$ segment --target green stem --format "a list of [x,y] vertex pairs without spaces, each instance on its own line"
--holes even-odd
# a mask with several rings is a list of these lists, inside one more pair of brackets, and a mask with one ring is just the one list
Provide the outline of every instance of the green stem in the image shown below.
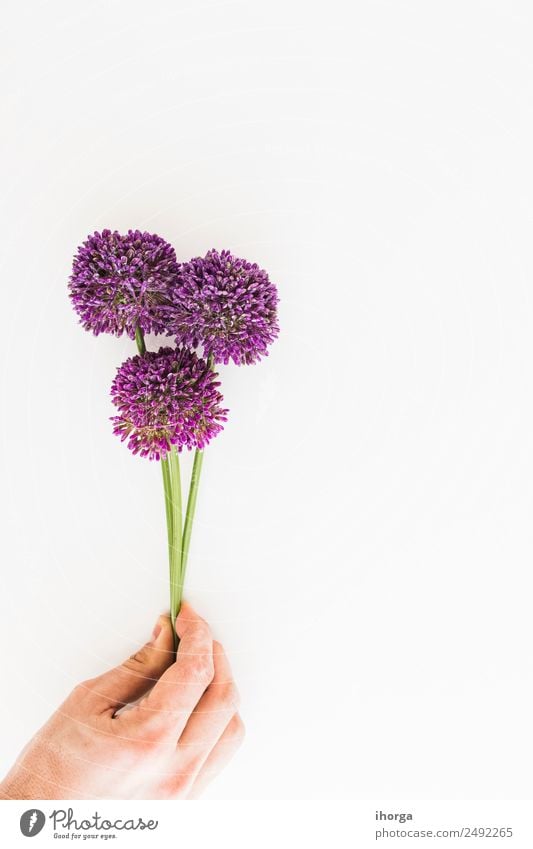
[[177,450],[173,447],[169,454],[171,497],[172,537],[172,543],[170,547],[170,612],[175,644],[177,649],[177,636],[175,630],[175,623],[181,602],[183,584],[181,567],[182,547],[182,512],[179,456]]
[[172,561],[173,529],[172,504],[172,493],[169,461],[168,456],[160,460],[162,472],[164,491],[167,529],[169,568]]
[[146,349],[144,338],[144,335],[142,330],[138,325],[135,334],[135,338],[138,350],[141,355],[145,355]]
[[[203,461],[203,451],[196,449],[194,457],[186,509],[182,543],[181,574],[181,586],[183,587],[185,580],[193,522],[195,514],[198,491],[201,472]],[[213,354],[209,354],[207,361],[208,368],[214,371],[214,358]]]
[[181,569],[181,580],[183,585],[185,578],[192,528],[195,512],[199,483],[203,460],[203,452],[197,449],[195,452],[187,504],[183,534]]
[[[182,516],[181,489],[179,457],[177,452],[173,446],[167,455],[161,462],[164,492],[169,563],[170,591],[170,612],[174,641],[174,649],[177,650],[178,640],[175,629],[175,622],[180,607],[183,583],[181,573],[182,537]],[[146,352],[146,346],[142,329],[137,325],[135,333],[135,339],[139,353],[142,357]]]

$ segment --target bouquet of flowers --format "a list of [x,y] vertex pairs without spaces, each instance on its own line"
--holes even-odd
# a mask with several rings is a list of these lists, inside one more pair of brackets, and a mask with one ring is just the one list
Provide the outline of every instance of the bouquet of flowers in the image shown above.
[[[112,418],[113,430],[133,453],[160,463],[164,488],[170,576],[170,614],[173,627],[181,604],[204,449],[221,430],[227,418],[215,365],[220,364],[252,365],[268,354],[268,348],[279,333],[277,311],[278,295],[265,270],[226,251],[210,250],[205,256],[178,263],[173,246],[157,235],[130,229],[126,235],[105,229],[88,237],[76,252],[68,285],[69,297],[83,327],[97,335],[104,332],[119,336],[125,333],[136,342],[138,353],[128,358],[118,369],[111,387],[111,397],[117,413]],[[184,447],[195,452],[184,517],[183,513],[179,455]],[[148,352],[144,339],[147,333],[172,337],[173,344]]]

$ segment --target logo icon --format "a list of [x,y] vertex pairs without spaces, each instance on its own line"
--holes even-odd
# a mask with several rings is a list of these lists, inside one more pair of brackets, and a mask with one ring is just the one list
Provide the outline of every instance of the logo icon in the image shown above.
[[44,826],[46,818],[44,813],[38,809],[30,809],[23,813],[20,819],[20,829],[23,835],[28,837],[32,837],[38,834]]

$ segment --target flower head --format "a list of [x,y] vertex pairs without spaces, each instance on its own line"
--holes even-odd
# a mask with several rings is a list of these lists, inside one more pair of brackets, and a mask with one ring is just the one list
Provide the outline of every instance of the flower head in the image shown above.
[[96,335],[105,332],[120,336],[125,332],[134,339],[137,326],[145,333],[151,332],[160,333],[165,331],[169,300],[168,291],[174,280],[178,267],[174,248],[157,235],[130,229],[124,236],[116,231],[104,230],[91,235],[79,248],[73,262],[72,273],[69,282],[69,296],[84,328],[92,331]]
[[226,420],[227,411],[220,406],[223,400],[218,388],[217,374],[212,371],[204,360],[185,348],[161,347],[158,352],[148,352],[128,358],[118,369],[111,388],[112,401],[118,410],[118,415],[112,417],[113,431],[123,441],[127,439],[129,448],[136,454],[156,460],[163,458],[174,444],[180,452],[183,447],[201,449],[222,430],[222,422]]
[[268,347],[278,335],[277,306],[278,300],[277,289],[270,281],[267,273],[256,265],[235,257],[228,251],[210,250],[204,258],[195,258],[181,265],[175,285],[172,290],[173,307],[169,315],[168,335],[175,335],[177,343],[193,347],[203,346],[204,356],[213,355],[214,362],[227,364],[231,358],[237,365],[254,363],[268,353]]

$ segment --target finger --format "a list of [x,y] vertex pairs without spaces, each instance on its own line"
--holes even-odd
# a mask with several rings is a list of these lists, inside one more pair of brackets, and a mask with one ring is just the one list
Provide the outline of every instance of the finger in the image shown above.
[[240,716],[236,713],[209,754],[193,783],[188,795],[189,799],[198,799],[209,784],[226,766],[233,757],[242,744],[245,734],[245,727]]
[[220,643],[213,642],[214,678],[192,713],[179,739],[177,749],[178,761],[181,767],[186,763],[188,773],[194,778],[202,766],[238,709],[238,692],[234,682],[229,662]]
[[214,673],[212,636],[207,623],[185,602],[176,621],[176,628],[180,641],[175,661],[163,674],[145,699],[124,717],[130,723],[139,723],[138,731],[148,739],[152,732],[159,736],[179,737],[196,705],[213,678]]
[[173,639],[171,622],[168,615],[161,615],[156,622],[151,640],[135,653],[118,666],[92,679],[82,682],[76,689],[83,699],[87,700],[92,708],[101,708],[114,712],[125,705],[138,699],[154,686],[164,672],[173,663]]

